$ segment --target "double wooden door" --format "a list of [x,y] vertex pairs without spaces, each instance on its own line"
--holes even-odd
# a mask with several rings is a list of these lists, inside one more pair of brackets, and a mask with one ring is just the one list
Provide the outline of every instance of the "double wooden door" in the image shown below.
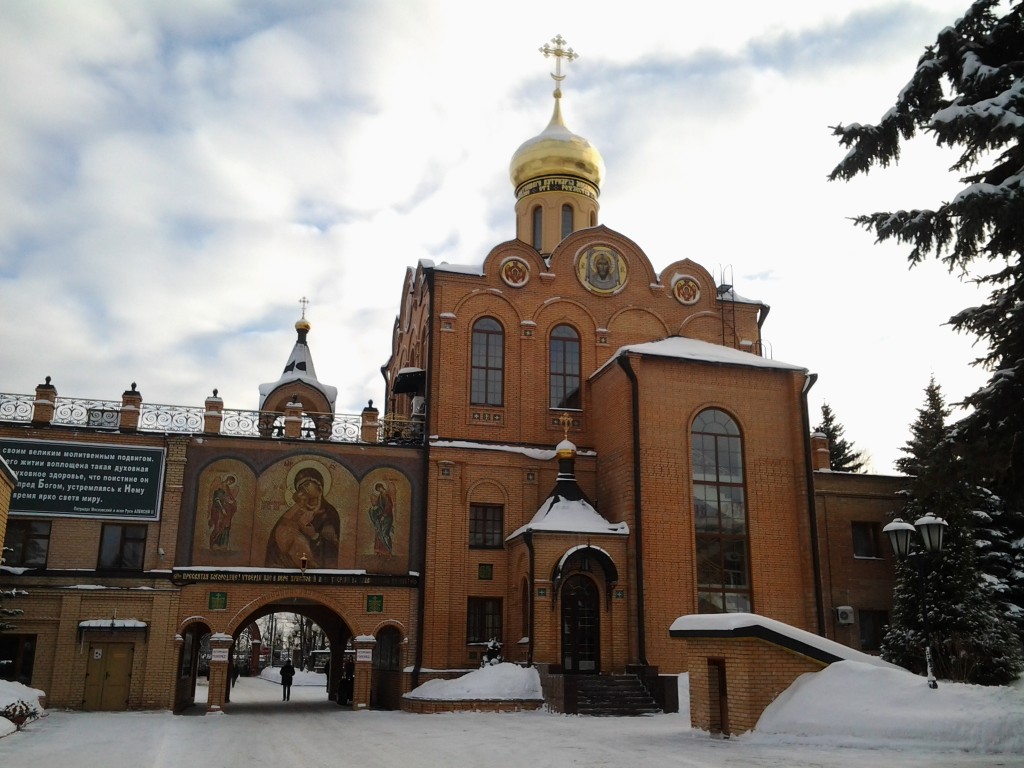
[[134,646],[130,643],[94,642],[89,644],[89,651],[85,692],[84,709],[94,711],[116,711],[128,709]]

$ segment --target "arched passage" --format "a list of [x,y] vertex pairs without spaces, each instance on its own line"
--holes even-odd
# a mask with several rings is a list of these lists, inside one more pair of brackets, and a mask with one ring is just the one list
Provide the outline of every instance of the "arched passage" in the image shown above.
[[[324,690],[324,699],[345,705],[347,697],[339,697],[339,692],[344,686],[344,678],[350,668],[345,662],[345,648],[351,644],[352,632],[349,625],[341,615],[329,606],[306,597],[286,597],[262,604],[241,617],[233,634],[236,642],[245,628],[272,614],[284,614],[301,616],[319,626],[325,634],[330,653],[322,671],[327,675]],[[305,648],[300,646],[286,649],[289,656],[300,671],[312,666],[312,648]],[[262,641],[264,662],[279,663],[280,659],[276,659],[271,644],[276,640],[263,634]],[[230,680],[225,693],[225,700],[230,701]]]
[[[277,666],[287,657],[300,672],[299,681],[304,687],[314,685],[323,703],[336,702],[345,705],[348,700],[337,698],[344,676],[351,666],[345,664],[345,650],[353,638],[351,627],[338,609],[306,594],[282,592],[258,597],[222,623],[219,630],[209,616],[195,616],[185,620],[179,629],[180,647],[174,710],[181,711],[197,703],[196,688],[203,663],[208,667],[209,686],[206,699],[206,710],[216,710],[232,703],[233,668],[249,666],[250,680],[258,686],[246,688],[244,708],[277,702],[281,699],[279,688],[261,679],[261,670],[274,660],[273,645],[277,644],[285,654],[276,658]],[[275,644],[276,638],[257,628],[255,648],[239,642],[244,633],[250,641],[258,622],[268,616],[282,614],[282,622],[291,629],[297,616],[321,629],[329,649],[329,662],[324,669],[306,673],[305,668],[310,665],[312,645],[289,640]],[[251,695],[260,685],[266,685],[265,694]],[[313,674],[319,678],[314,684],[308,676]],[[203,657],[202,647],[208,648]],[[236,659],[236,651],[243,655]]]

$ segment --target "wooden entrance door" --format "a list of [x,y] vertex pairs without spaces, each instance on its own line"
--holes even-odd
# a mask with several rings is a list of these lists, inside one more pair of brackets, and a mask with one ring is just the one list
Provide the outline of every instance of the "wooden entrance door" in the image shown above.
[[600,640],[599,609],[600,605],[598,591],[593,581],[586,576],[575,575],[566,580],[561,592],[562,608],[561,616],[562,624],[562,663],[564,673],[576,673],[595,674],[600,671]]
[[84,709],[94,711],[118,711],[127,709],[130,691],[131,673],[134,651],[133,643],[110,643],[96,642],[89,645],[85,694]]
[[720,659],[707,659],[708,687],[709,723],[709,731],[713,734],[729,734],[728,696],[725,660]]

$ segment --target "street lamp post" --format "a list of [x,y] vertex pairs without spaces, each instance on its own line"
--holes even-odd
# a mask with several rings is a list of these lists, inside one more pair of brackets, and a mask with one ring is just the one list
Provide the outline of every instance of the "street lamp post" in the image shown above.
[[[947,525],[946,521],[929,513],[921,517],[912,525],[898,518],[884,527],[883,532],[887,534],[894,553],[898,559],[905,560],[910,553],[912,540],[915,530],[919,533],[925,552],[931,554],[942,553],[944,534]],[[928,686],[932,689],[937,689],[937,682],[933,670],[931,647],[931,637],[929,625],[928,608],[925,598],[926,578],[923,559],[918,559],[919,575],[919,601],[921,609],[924,638]]]

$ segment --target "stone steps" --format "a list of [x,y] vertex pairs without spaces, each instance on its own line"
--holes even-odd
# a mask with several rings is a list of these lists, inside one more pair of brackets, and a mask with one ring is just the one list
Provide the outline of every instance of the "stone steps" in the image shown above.
[[595,716],[638,716],[662,713],[661,709],[639,680],[635,675],[580,675],[576,677],[577,693],[577,714]]

